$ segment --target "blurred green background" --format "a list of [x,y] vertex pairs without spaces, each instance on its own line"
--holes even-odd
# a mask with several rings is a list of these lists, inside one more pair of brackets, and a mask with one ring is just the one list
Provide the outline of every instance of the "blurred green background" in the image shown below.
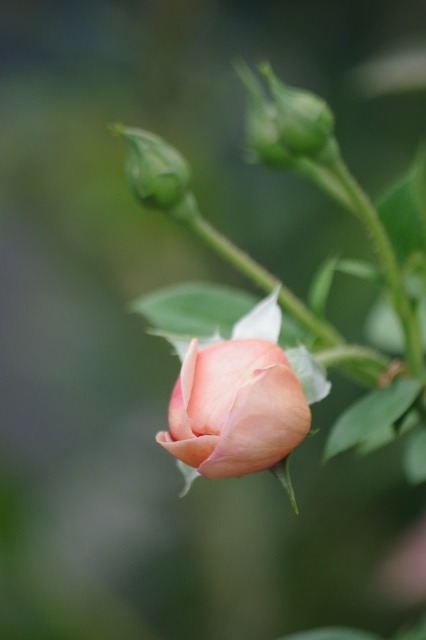
[[[172,460],[154,442],[154,433],[166,425],[168,396],[180,365],[165,343],[146,334],[144,320],[126,312],[133,297],[176,282],[202,279],[253,289],[247,282],[160,214],[142,212],[131,198],[124,176],[122,142],[108,133],[107,124],[118,121],[153,130],[177,146],[193,164],[194,188],[205,216],[304,297],[318,264],[332,254],[363,258],[371,253],[356,223],[312,187],[293,177],[243,163],[244,95],[231,63],[240,56],[252,65],[269,58],[278,76],[327,98],[337,117],[337,130],[348,164],[374,197],[380,194],[408,165],[426,131],[426,63],[418,69],[426,46],[426,4],[422,1],[254,1],[174,0],[65,2],[16,0],[1,2],[0,199],[1,330],[0,567],[0,639],[47,640],[270,640],[297,630],[323,625],[364,627],[387,635],[426,603],[391,600],[376,578],[378,569],[400,533],[422,513],[425,486],[413,490],[402,480],[400,447],[394,445],[363,460],[347,454],[322,468],[321,454],[325,433],[342,408],[361,391],[335,375],[333,395],[314,410],[314,425],[322,433],[306,442],[294,456],[293,471],[301,515],[296,519],[277,482],[267,473],[232,481],[198,481],[184,501],[176,498],[182,482]],[[363,319],[376,291],[339,275],[329,306],[329,316],[351,340],[362,340]],[[365,65],[379,55],[385,55],[385,69]]]

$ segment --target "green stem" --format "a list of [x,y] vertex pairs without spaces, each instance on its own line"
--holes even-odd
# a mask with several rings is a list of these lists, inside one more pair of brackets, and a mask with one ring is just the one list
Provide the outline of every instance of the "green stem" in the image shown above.
[[333,367],[341,365],[339,364],[358,363],[356,364],[364,363],[376,368],[382,374],[389,366],[391,362],[389,358],[383,354],[373,349],[356,345],[347,344],[330,349],[319,351],[315,353],[315,359],[321,366],[328,367]]
[[422,368],[422,349],[419,324],[416,312],[405,291],[401,272],[391,244],[375,208],[368,197],[348,170],[337,149],[333,161],[323,164],[302,158],[298,162],[300,173],[313,181],[346,208],[350,210],[360,221],[372,243],[374,249],[378,257],[389,292],[392,305],[400,321],[405,340],[405,352],[407,368],[412,375],[417,376],[421,374]]
[[384,228],[378,216],[375,208],[368,197],[358,184],[349,171],[343,161],[339,160],[333,168],[335,175],[349,196],[349,207],[356,216],[357,216],[371,240],[374,248],[378,256],[382,269],[390,290],[399,297],[401,293],[400,287],[401,281],[399,270],[395,255]]
[[316,184],[321,190],[327,193],[344,207],[351,210],[351,200],[342,185],[337,182],[333,171],[326,165],[322,165],[317,162],[306,157],[300,157],[297,161],[297,173]]
[[425,189],[426,167],[426,148],[422,147],[418,153],[416,160],[414,172],[414,195],[422,229],[423,241],[424,246],[426,246],[426,194]]
[[336,176],[347,192],[351,200],[353,213],[359,218],[371,240],[378,256],[389,290],[392,305],[399,318],[405,338],[405,352],[408,369],[412,375],[420,375],[422,368],[422,351],[419,325],[417,316],[404,288],[402,276],[393,249],[375,208],[367,196],[350,173],[342,160],[339,160],[334,167]]
[[391,365],[391,360],[383,354],[373,349],[357,345],[345,344],[337,347],[316,352],[314,356],[317,363],[324,368],[334,368],[338,369],[360,382],[370,387],[377,387],[381,379],[386,373]]
[[343,337],[328,323],[315,316],[289,289],[274,276],[210,225],[201,215],[192,215],[185,219],[186,225],[209,246],[258,286],[268,292],[272,291],[278,284],[280,288],[278,296],[278,303],[303,327],[314,336],[318,338],[324,346],[335,346],[344,342]]

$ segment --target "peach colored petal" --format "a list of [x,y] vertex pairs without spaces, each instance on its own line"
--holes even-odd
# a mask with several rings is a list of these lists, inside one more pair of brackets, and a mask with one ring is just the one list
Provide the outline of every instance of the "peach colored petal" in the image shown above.
[[182,440],[195,437],[192,431],[188,415],[183,401],[180,377],[179,377],[173,389],[169,404],[168,413],[168,419],[170,432],[173,440]]
[[183,361],[180,375],[182,395],[185,408],[187,410],[193,384],[195,371],[198,347],[198,343],[197,339],[193,339],[190,344],[187,352]]
[[290,453],[304,438],[309,431],[311,419],[310,411],[302,392],[300,384],[288,365],[278,364],[259,373],[254,381],[242,388],[238,393],[230,415],[222,431],[218,444],[210,456],[199,466],[198,471],[207,478],[218,478],[233,477],[257,472],[269,468]]
[[193,467],[197,468],[204,460],[210,456],[218,442],[218,436],[200,436],[196,438],[174,442],[172,441],[168,432],[159,432],[156,436],[156,441],[175,457],[185,463]]
[[198,344],[196,339],[192,339],[182,364],[180,375],[173,389],[169,404],[168,417],[169,427],[174,440],[182,440],[194,437],[187,412],[187,408],[192,388],[195,372],[196,365]]
[[283,351],[276,345],[265,340],[247,339],[242,339],[223,342],[200,351],[197,358],[196,368],[190,400],[188,406],[188,413],[193,431],[198,434],[214,434],[219,435],[230,412],[239,389],[248,383],[256,370],[280,363],[288,365],[288,361]]

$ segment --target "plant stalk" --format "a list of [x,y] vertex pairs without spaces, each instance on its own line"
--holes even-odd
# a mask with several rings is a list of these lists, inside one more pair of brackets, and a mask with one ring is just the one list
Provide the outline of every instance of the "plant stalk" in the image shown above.
[[279,284],[278,302],[300,325],[319,340],[322,346],[332,347],[344,343],[344,338],[327,322],[319,318],[308,309],[301,300],[290,291],[285,285],[258,263],[210,225],[200,214],[188,218],[185,222],[190,229],[209,246],[258,286],[267,292],[271,291]]
[[418,318],[405,290],[401,272],[392,247],[385,230],[378,216],[375,208],[367,196],[350,173],[343,161],[339,160],[335,166],[335,174],[349,195],[352,205],[352,211],[362,223],[369,237],[378,256],[389,291],[392,305],[400,320],[405,339],[405,352],[407,368],[412,375],[417,376],[421,374],[422,368],[422,351]]
[[405,343],[405,354],[407,369],[412,376],[421,376],[422,368],[422,349],[419,323],[416,311],[405,290],[402,275],[391,244],[374,206],[368,197],[348,170],[338,152],[333,162],[323,165],[303,158],[299,162],[300,173],[314,182],[358,218],[367,234],[377,255],[386,284],[389,292],[391,303],[399,319],[404,337]]

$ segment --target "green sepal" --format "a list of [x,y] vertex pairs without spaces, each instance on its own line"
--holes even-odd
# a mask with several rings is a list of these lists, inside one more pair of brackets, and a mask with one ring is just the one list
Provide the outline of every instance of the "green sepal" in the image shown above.
[[176,461],[179,470],[182,474],[184,479],[184,485],[181,491],[179,492],[178,497],[181,498],[187,495],[192,486],[193,482],[201,475],[196,469],[186,464],[179,460]]
[[289,464],[289,460],[290,456],[289,455],[269,469],[278,480],[287,493],[293,510],[296,515],[300,514],[299,513],[295,494],[290,474]]

